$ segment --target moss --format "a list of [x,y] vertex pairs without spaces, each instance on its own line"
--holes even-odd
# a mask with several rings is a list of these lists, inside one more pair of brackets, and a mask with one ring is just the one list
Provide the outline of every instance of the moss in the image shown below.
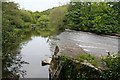
[[75,58],[81,62],[84,62],[82,61],[86,60],[93,65],[97,65],[97,61],[95,57],[89,54],[83,54],[83,53],[79,55]]

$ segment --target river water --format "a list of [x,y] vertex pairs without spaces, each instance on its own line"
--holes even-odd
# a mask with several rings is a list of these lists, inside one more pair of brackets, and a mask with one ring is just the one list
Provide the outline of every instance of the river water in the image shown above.
[[67,44],[65,43],[73,44],[80,47],[85,51],[88,53],[92,54],[97,56],[106,55],[108,51],[111,53],[117,53],[118,51],[118,43],[119,39],[115,37],[109,36],[109,37],[97,35],[92,33],[87,32],[75,31],[69,31],[67,32],[68,31],[64,32],[57,36],[58,39],[60,39],[60,41],[58,41],[58,44]]
[[[67,31],[62,33],[57,36],[56,35],[56,39],[50,39],[55,41],[54,42],[57,44],[59,43],[60,44],[65,44],[67,43],[77,45],[79,47],[83,48],[83,50],[84,50],[88,53],[89,53],[99,56],[99,55],[103,55],[107,54],[106,51],[110,51],[111,53],[115,52],[114,53],[118,52],[118,39],[116,38],[107,37],[103,36],[99,36],[91,33],[86,32],[74,31]],[[52,53],[51,48],[51,46],[49,42],[48,43],[48,38],[40,37],[40,36],[38,37],[32,37],[32,41],[31,39],[27,44],[23,45],[23,48],[21,50],[22,60],[23,60],[29,63],[30,64],[25,64],[22,69],[26,70],[26,75],[23,77],[28,78],[49,78],[49,74],[48,67],[50,66],[41,66],[41,61],[45,59],[50,57]]]
[[48,67],[50,66],[41,66],[41,61],[49,57],[50,56],[51,56],[50,46],[48,42],[47,44],[47,38],[39,37],[32,37],[32,40],[30,41],[25,45],[23,47],[21,50],[22,58],[22,60],[27,62],[30,64],[27,64],[23,65],[23,70],[26,70],[27,74],[23,77],[27,78],[49,78],[49,74]]

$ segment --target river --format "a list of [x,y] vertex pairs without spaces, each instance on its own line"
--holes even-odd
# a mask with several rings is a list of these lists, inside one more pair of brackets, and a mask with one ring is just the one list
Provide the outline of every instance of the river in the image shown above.
[[[76,46],[82,48],[85,52],[95,55],[99,56],[108,54],[105,52],[108,51],[111,53],[117,53],[118,51],[118,41],[119,39],[115,37],[111,37],[101,36],[87,32],[75,31],[65,31],[55,37],[48,39],[48,37],[36,36],[31,36],[31,40],[24,41],[27,43],[21,46],[20,52],[21,60],[26,62],[29,64],[22,64],[21,70],[25,70],[24,78],[49,78],[49,69],[48,71],[49,66],[43,66],[41,65],[41,61],[45,59],[50,57],[53,53],[54,49],[54,45],[60,45],[64,46],[69,45],[71,46],[71,44],[74,49]],[[73,46],[74,44],[75,46]]]
[[48,42],[47,44],[47,38],[39,37],[32,37],[32,40],[30,41],[25,45],[23,47],[21,50],[22,58],[22,60],[27,62],[30,64],[23,65],[23,70],[26,70],[27,72],[27,74],[23,77],[28,78],[48,78],[49,76],[48,67],[50,66],[41,66],[41,61],[49,57],[50,56],[51,56],[50,46]]
[[[55,39],[53,40],[57,43],[55,44],[73,44],[78,46],[82,48],[88,53],[90,53],[96,55],[103,55],[107,54],[106,51],[111,51],[109,52],[114,53],[118,52],[118,40],[117,38],[113,38],[109,37],[101,36],[86,32],[75,31],[71,31],[67,32],[67,31],[62,33],[57,36],[56,35],[57,40]],[[25,45],[24,45],[22,49],[21,48],[22,59],[28,62],[29,64],[23,66],[23,70],[24,68],[27,72],[27,75],[25,75],[25,78],[48,78],[49,76],[48,71],[48,67],[50,66],[41,66],[41,61],[49,57],[50,55],[51,57],[52,51],[50,50],[50,46],[48,42],[47,43],[48,38],[38,37],[32,37],[32,40],[30,41]]]

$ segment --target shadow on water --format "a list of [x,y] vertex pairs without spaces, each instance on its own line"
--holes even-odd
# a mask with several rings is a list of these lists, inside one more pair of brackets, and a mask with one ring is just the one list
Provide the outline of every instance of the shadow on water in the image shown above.
[[[28,64],[30,63],[21,59],[24,57],[21,55],[21,49],[24,47],[22,46],[26,44],[30,41],[31,41],[33,36],[40,36],[45,38],[54,34],[56,32],[52,31],[48,30],[48,31],[43,30],[31,29],[25,29],[27,30],[19,31],[19,30],[14,33],[12,33],[16,35],[7,36],[9,35],[8,33],[4,33],[3,35],[2,50],[3,48],[2,53],[2,78],[5,79],[3,78],[8,78],[12,80],[20,78],[24,78],[25,74],[26,76],[27,74],[26,70],[23,69],[23,65]],[[8,37],[5,37],[6,36]]]

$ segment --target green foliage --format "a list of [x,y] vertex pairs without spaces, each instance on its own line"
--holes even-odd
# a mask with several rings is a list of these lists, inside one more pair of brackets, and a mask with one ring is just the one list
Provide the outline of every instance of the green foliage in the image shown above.
[[39,19],[38,17],[37,24],[36,22],[37,26],[43,27],[41,28],[45,28],[49,26],[49,19],[48,15],[42,15]]
[[[2,34],[3,32],[2,37],[3,41],[2,39],[3,50],[3,54],[5,54],[12,53],[8,51],[13,49],[15,48],[9,48],[9,46],[14,45],[16,46],[17,43],[17,45],[21,42],[21,38],[23,38],[23,37],[25,29],[29,27],[32,22],[32,18],[31,17],[30,12],[22,10],[19,9],[18,4],[17,4],[13,2],[3,2],[2,5],[2,12],[3,10],[2,16],[3,14],[2,19],[3,20],[2,23],[3,21],[2,28]],[[23,28],[24,30],[22,30]]]
[[58,30],[64,30],[66,28],[63,26],[64,22],[63,22],[65,15],[66,10],[67,12],[67,6],[65,4],[64,6],[56,7],[50,10],[50,15],[49,13],[50,21],[50,26],[56,28]]
[[[102,68],[98,68],[100,67],[93,64],[95,59],[95,64],[97,60],[96,61],[95,57],[92,56],[87,54],[83,54],[79,55],[75,60],[75,58],[71,58],[66,56],[61,56],[58,61],[54,61],[58,63],[56,64],[57,66],[60,62],[61,63],[62,69],[59,75],[58,79],[61,80],[65,79],[68,80],[88,80],[92,79],[92,80],[96,79],[103,80],[119,80],[120,78],[120,54],[118,53],[119,54],[110,55],[102,57],[101,63],[104,63],[104,66],[108,67],[103,69]],[[94,65],[94,67],[89,67],[91,66],[83,64],[80,62],[84,62],[86,60],[90,63]],[[55,80],[57,79],[52,79]],[[96,68],[98,69],[95,69]]]
[[[55,64],[51,66],[55,66],[52,68],[57,68],[57,64],[58,66],[60,62],[61,63],[62,69],[60,72],[59,77],[57,79],[53,77],[53,80],[65,80],[63,79],[70,80],[115,80],[113,79],[118,80],[120,79],[120,57],[119,53],[117,54],[111,55],[102,57],[102,60],[100,60],[100,63],[104,63],[104,66],[108,67],[103,69],[98,66],[97,66],[93,64],[95,60],[95,63],[97,63],[95,57],[92,56],[87,54],[82,54],[77,57],[78,58],[73,58],[66,56],[61,56],[57,59],[59,60],[54,60],[54,62]],[[84,62],[84,61],[86,60],[90,63],[94,65],[94,67],[91,67],[87,65],[81,63]]]
[[68,11],[66,14],[65,25],[67,28],[77,30],[88,31],[93,32],[99,34],[105,34],[120,33],[119,17],[119,13],[120,9],[118,4],[120,3],[116,2],[112,2],[110,3],[102,2],[97,3],[95,2],[71,2],[73,3],[69,4]]
[[85,60],[86,60],[90,63],[94,65],[97,65],[97,62],[95,57],[89,54],[79,54],[81,55],[77,56],[77,60],[80,60],[78,61],[83,62]]
[[120,53],[112,55],[110,55],[104,58],[103,59],[104,62],[108,68],[109,69],[105,70],[104,69],[103,76],[106,80],[109,79],[113,80],[114,79],[120,79],[120,54],[119,56]]
[[66,5],[64,6],[55,7],[51,9],[49,9],[47,10],[42,12],[38,12],[38,11],[33,13],[35,24],[38,24],[36,25],[41,28],[38,28],[44,30],[42,29],[50,30],[63,30],[66,28],[63,26],[64,22],[63,22],[65,15],[66,10],[67,12],[67,6]]
[[[59,58],[59,62],[61,62],[62,69],[59,75],[58,80],[65,80],[63,79],[70,80],[82,80],[97,79],[102,79],[101,75],[100,77],[101,73],[99,71],[93,68],[86,65],[81,64],[81,62],[84,62],[81,60],[78,62],[77,60],[79,59],[73,59],[66,56],[62,56]],[[89,61],[89,57],[87,57],[88,59]],[[57,80],[56,78],[55,80]],[[83,58],[83,55],[82,56]]]
[[[31,12],[23,10],[19,10],[18,4],[13,2],[3,2],[2,5],[3,3],[2,8],[3,22],[3,26],[8,26],[12,25],[12,27],[17,28],[27,27],[32,23],[33,19],[31,16]],[[26,26],[23,24],[28,23],[30,24],[28,25],[26,25]]]
[[30,26],[30,24],[34,22],[34,19],[32,15],[33,13],[30,11],[24,10],[20,10],[22,18],[22,19],[24,22],[24,26]]
[[32,12],[33,19],[35,24],[36,24],[38,19],[41,17],[42,13],[41,13],[37,11],[33,13]]
[[18,77],[23,75],[25,72],[21,70],[19,70],[22,64],[26,64],[27,63],[21,60],[20,49],[22,48],[19,46],[23,44],[21,42],[26,38],[26,34],[29,30],[30,33],[31,29],[29,27],[32,22],[31,12],[23,10],[20,10],[18,6],[19,5],[13,2],[3,2],[2,5],[2,23],[3,21],[2,26],[2,69],[3,73],[2,77],[5,78],[18,78]]

